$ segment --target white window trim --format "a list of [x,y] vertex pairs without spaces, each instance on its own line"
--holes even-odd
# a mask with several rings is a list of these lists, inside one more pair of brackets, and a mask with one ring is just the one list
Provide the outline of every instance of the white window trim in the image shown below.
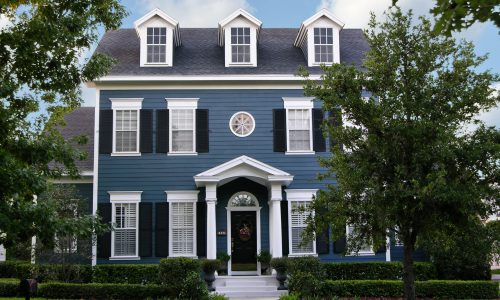
[[[199,190],[192,191],[190,190],[185,190],[183,191],[165,191],[167,197],[167,201],[169,205],[169,237],[168,235],[169,243],[169,257],[181,257],[198,258],[196,252],[197,254],[197,208],[196,203],[198,199]],[[173,254],[172,245],[172,226],[172,219],[170,215],[172,211],[171,203],[193,203],[193,225],[194,229],[193,240],[193,254]]]
[[[313,103],[314,97],[283,97],[284,105],[286,112],[285,120],[286,124],[286,139],[287,149],[285,153],[287,155],[312,155],[316,153],[313,149],[313,124],[312,115]],[[309,126],[310,144],[310,150],[290,150],[290,145],[289,134],[290,130],[288,124],[289,109],[307,109],[309,112],[310,122]]]
[[[286,196],[288,204],[288,221],[291,220],[292,208],[291,202],[298,202],[296,201],[305,202],[311,202],[316,195],[318,190],[316,189],[285,189]],[[289,251],[289,257],[313,256],[317,256],[316,243],[316,239],[313,239],[313,252],[309,253],[293,253],[292,246],[292,230],[291,221],[288,227]]]
[[[166,155],[173,156],[182,156],[197,155],[196,148],[196,110],[198,106],[198,102],[199,98],[165,98],[167,102],[167,107],[169,110],[169,151]],[[171,111],[177,109],[192,110],[193,116],[193,151],[172,151],[172,116]]]
[[112,205],[112,214],[111,219],[114,224],[116,216],[115,204],[129,204],[134,203],[137,205],[136,214],[136,256],[114,256],[115,240],[115,232],[113,229],[111,232],[111,255],[110,260],[140,260],[139,253],[139,204],[141,201],[141,197],[142,191],[107,191],[110,196],[110,201]]
[[[371,245],[370,248],[372,250],[367,251],[365,250],[361,250],[357,252],[352,251],[348,253],[346,253],[346,256],[371,256],[376,255],[376,254],[373,248],[373,245]],[[346,238],[348,241],[349,237],[349,227],[353,227],[354,226],[346,225]]]
[[[142,108],[142,104],[143,98],[110,98],[111,103],[111,107],[113,111],[112,132],[112,151],[111,156],[141,156],[140,149],[140,111]],[[131,152],[116,152],[116,110],[133,110],[137,111],[137,143],[136,147],[137,151]]]
[[[241,138],[250,136],[254,131],[256,127],[256,124],[255,119],[251,113],[244,111],[240,111],[235,113],[231,116],[231,117],[229,121],[229,127],[231,132],[236,136]],[[234,117],[238,115],[239,114],[245,114],[249,116],[253,123],[253,128],[246,134],[244,134],[242,135],[235,132],[232,127],[232,121]]]

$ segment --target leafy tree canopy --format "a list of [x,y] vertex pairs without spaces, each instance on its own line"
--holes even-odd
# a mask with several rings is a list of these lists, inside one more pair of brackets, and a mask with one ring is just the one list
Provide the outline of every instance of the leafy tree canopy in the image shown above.
[[[375,244],[375,249],[382,244],[389,229],[397,232],[405,247],[405,294],[408,299],[414,299],[413,252],[420,237],[431,235],[445,226],[466,227],[479,216],[483,218],[492,212],[500,197],[498,184],[500,177],[500,132],[494,128],[489,128],[476,119],[478,113],[498,105],[500,99],[491,86],[499,77],[489,72],[478,73],[477,68],[487,57],[475,56],[472,43],[458,42],[451,38],[438,35],[432,30],[430,21],[422,17],[417,25],[412,25],[412,13],[404,14],[396,7],[386,12],[386,21],[378,22],[372,14],[366,36],[371,49],[367,54],[362,68],[340,64],[323,67],[322,81],[305,80],[305,94],[323,100],[323,110],[333,113],[333,119],[341,110],[343,119],[342,126],[327,125],[328,132],[341,147],[332,147],[333,156],[320,161],[329,172],[321,177],[334,179],[337,184],[331,185],[314,200],[311,207],[317,213],[307,229],[310,234],[315,230],[319,232],[328,225],[332,226],[337,237],[345,233],[345,224],[355,225],[354,234],[347,240],[351,250],[357,250],[367,242]],[[477,129],[470,131],[463,130],[470,122],[475,122]]]
[[[33,203],[33,196],[42,194],[46,188],[47,178],[59,176],[64,173],[74,176],[78,174],[73,160],[84,156],[65,142],[56,129],[62,122],[62,115],[80,105],[81,101],[79,85],[83,82],[92,80],[105,74],[111,65],[111,60],[101,55],[94,55],[92,60],[80,62],[82,52],[97,41],[98,28],[113,29],[118,27],[126,13],[117,0],[87,0],[83,1],[65,0],[31,0],[11,1],[7,0],[0,3],[0,17],[8,20],[8,24],[0,29],[0,227],[0,243],[8,247],[17,242],[29,239],[32,235],[53,236],[55,227],[43,222],[46,212],[42,206]],[[54,161],[59,167],[50,167]],[[48,113],[40,113],[41,109]]]

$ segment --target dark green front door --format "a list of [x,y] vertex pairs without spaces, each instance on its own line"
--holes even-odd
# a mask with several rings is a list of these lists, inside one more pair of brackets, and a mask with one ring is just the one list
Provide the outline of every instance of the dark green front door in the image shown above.
[[256,215],[256,211],[231,211],[231,237],[232,243],[231,264],[232,262],[231,271],[257,271],[257,265],[256,255],[257,249],[257,238]]

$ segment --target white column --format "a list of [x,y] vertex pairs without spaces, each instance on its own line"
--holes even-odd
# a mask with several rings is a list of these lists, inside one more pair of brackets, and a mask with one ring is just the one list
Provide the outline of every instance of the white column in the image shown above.
[[391,246],[390,242],[390,238],[388,235],[386,238],[386,261],[389,262],[391,261],[391,251],[390,246]]
[[216,193],[216,183],[212,184],[206,184],[206,192],[207,214],[207,259],[216,259],[216,200],[217,202]]
[[4,246],[0,244],[0,262],[5,261],[6,261],[6,252],[4,247],[2,247]]
[[271,252],[273,257],[282,257],[282,237],[281,214],[281,207],[280,203],[282,199],[281,183],[272,183],[271,187],[270,208],[270,223],[273,223],[270,227],[272,231],[270,235],[271,239],[270,242],[270,246]]

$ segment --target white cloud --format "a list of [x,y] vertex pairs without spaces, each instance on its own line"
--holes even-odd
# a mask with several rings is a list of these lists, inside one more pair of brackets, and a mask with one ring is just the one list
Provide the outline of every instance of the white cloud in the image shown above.
[[160,8],[167,14],[178,21],[181,27],[209,27],[213,28],[217,27],[218,22],[222,20],[240,7],[251,12],[254,10],[250,5],[247,0],[173,0],[142,0],[145,13],[155,8]]
[[12,20],[9,19],[6,15],[2,14],[0,14],[0,30],[1,30],[8,27],[8,26],[12,25]]

